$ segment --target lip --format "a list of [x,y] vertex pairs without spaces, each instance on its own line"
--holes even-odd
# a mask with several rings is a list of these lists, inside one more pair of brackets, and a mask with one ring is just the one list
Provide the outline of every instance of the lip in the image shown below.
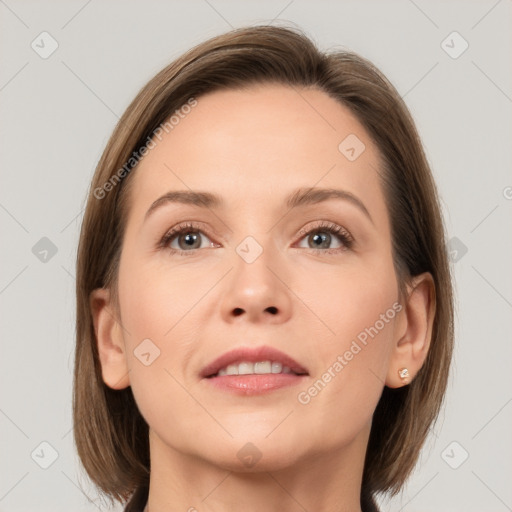
[[[270,377],[283,375],[293,377],[300,377],[296,374],[308,374],[307,369],[301,365],[290,356],[274,348],[267,346],[261,346],[259,347],[241,347],[225,353],[203,368],[199,375],[203,378],[209,378],[221,380],[226,380],[226,377],[240,377],[252,377],[256,377],[263,381],[266,376],[268,382]],[[231,364],[239,363],[245,361],[254,363],[267,360],[280,363],[284,366],[289,366],[294,374],[276,374],[214,377],[219,370]]]
[[237,395],[247,396],[262,395],[283,388],[303,383],[303,380],[307,378],[307,375],[285,374],[258,374],[236,375],[229,375],[207,378],[202,381],[210,385],[219,390]]

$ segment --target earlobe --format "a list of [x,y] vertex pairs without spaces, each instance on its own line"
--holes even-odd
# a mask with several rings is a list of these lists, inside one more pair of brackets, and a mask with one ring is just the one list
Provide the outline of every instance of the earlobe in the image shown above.
[[125,345],[120,324],[113,311],[111,302],[110,291],[104,288],[98,288],[91,292],[89,299],[96,340],[102,371],[102,378],[106,385],[113,389],[124,389],[130,385],[125,349]]
[[426,272],[415,277],[408,289],[408,293],[402,313],[403,317],[399,323],[401,332],[397,332],[390,360],[386,382],[386,386],[393,388],[401,387],[410,383],[422,367],[427,356],[431,341],[436,303],[434,282],[431,274]]

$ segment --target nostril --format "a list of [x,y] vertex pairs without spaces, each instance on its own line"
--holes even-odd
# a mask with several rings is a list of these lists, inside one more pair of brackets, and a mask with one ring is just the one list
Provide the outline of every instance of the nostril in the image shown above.
[[243,313],[243,309],[239,308],[235,308],[234,310],[234,314],[235,316],[239,316]]
[[278,313],[277,312],[277,308],[275,307],[270,307],[266,309],[271,313],[274,314]]

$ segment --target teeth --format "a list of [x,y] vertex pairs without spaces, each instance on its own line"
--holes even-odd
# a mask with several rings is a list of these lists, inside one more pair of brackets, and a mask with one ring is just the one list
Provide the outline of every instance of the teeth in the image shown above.
[[282,364],[278,362],[273,362],[271,366],[271,369],[272,373],[281,373],[282,369]]
[[254,364],[248,363],[240,363],[238,366],[238,375],[243,375],[250,374],[254,373]]
[[263,361],[255,363],[247,362],[242,362],[238,364],[232,364],[218,371],[217,376],[232,375],[266,374],[293,373],[289,366],[283,366],[280,362]]

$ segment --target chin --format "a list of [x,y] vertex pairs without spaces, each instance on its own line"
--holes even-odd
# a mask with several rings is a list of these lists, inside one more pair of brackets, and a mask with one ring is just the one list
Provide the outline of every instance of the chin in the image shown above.
[[[290,457],[290,449],[284,449],[276,453],[274,449],[272,451],[263,449],[258,451],[253,447],[248,448],[248,442],[241,450],[234,452],[234,456],[226,458],[225,454],[220,454],[216,464],[223,469],[229,471],[236,473],[248,473],[252,474],[272,472],[283,470],[294,466],[297,462],[297,453]],[[251,457],[250,451],[253,452]]]

